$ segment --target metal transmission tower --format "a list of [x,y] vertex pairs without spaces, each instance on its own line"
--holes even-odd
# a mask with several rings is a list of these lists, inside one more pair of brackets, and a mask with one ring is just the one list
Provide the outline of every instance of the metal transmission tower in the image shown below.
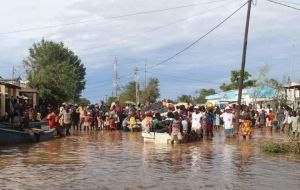
[[118,97],[119,95],[120,88],[119,83],[119,78],[120,80],[118,72],[118,65],[117,58],[115,55],[114,66],[114,75],[113,90],[113,96]]
[[134,72],[135,78],[136,93],[136,105],[138,106],[140,101],[139,98],[139,81],[138,68],[135,68]]

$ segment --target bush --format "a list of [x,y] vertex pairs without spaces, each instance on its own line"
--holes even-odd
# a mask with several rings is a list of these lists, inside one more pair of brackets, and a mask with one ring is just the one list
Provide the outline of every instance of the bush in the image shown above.
[[285,144],[275,143],[267,143],[268,144],[264,144],[262,147],[262,148],[264,152],[275,153],[284,153],[288,152],[288,148]]
[[271,142],[262,145],[262,149],[264,152],[275,153],[291,153],[300,154],[300,142],[298,141],[291,141],[287,143],[282,143],[276,142],[278,143]]

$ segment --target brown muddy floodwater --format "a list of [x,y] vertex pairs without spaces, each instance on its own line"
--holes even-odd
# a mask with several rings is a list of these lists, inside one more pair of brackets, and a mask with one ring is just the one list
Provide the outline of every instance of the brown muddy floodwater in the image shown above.
[[205,140],[195,143],[176,145],[164,145],[144,144],[140,133],[126,133],[119,131],[105,132],[81,132],[69,137],[36,144],[19,145],[0,147],[0,189],[40,189],[44,190],[51,189],[78,189],[82,190],[95,189],[177,189],[233,189],[252,190],[275,189],[284,190],[288,189],[295,190],[300,189],[300,157],[293,155],[278,155],[263,153],[260,149],[261,139],[279,138],[278,134],[256,131],[254,140],[224,140],[223,133],[215,133],[214,140]]

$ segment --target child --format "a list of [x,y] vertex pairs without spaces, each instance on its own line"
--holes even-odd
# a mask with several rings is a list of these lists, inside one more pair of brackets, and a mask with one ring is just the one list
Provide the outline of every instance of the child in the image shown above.
[[183,135],[186,135],[188,132],[188,123],[187,116],[183,115],[181,123],[182,123],[183,133]]
[[175,137],[176,135],[179,143],[180,143],[182,139],[182,125],[178,112],[175,112],[174,115],[174,120],[172,122],[171,129],[170,127],[171,132],[170,130],[171,138],[171,143],[173,143],[175,139]]
[[92,119],[89,112],[87,112],[89,113],[85,112],[84,117],[84,131],[87,130],[91,129],[90,128],[91,120]]
[[134,112],[129,112],[130,117],[129,118],[129,128],[131,131],[132,133],[134,129],[137,128],[138,128],[137,121],[137,120],[135,116]]
[[151,112],[147,112],[145,115],[147,116],[142,120],[141,126],[142,124],[142,128],[144,132],[150,132],[150,129],[153,118],[152,120],[152,114]]
[[115,111],[113,110],[112,110],[109,115],[109,129],[112,130],[116,130],[117,128],[117,126],[119,122],[119,118]]

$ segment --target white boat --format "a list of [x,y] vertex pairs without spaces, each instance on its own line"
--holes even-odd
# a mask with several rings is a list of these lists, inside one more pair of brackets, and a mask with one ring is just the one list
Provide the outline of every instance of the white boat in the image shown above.
[[[146,131],[142,132],[142,136],[144,140],[144,142],[151,142],[157,144],[170,144],[171,142],[171,135],[170,137],[169,133],[165,133],[149,132],[144,132]],[[183,138],[180,143],[188,143],[190,142],[199,141],[201,138],[197,133],[193,132],[192,133],[184,135]],[[176,135],[175,138],[174,143],[179,143],[179,142]]]
[[171,143],[171,135],[170,137],[169,133],[163,133],[147,132],[142,132],[142,137],[144,138],[144,142],[151,142],[157,144],[167,144]]

